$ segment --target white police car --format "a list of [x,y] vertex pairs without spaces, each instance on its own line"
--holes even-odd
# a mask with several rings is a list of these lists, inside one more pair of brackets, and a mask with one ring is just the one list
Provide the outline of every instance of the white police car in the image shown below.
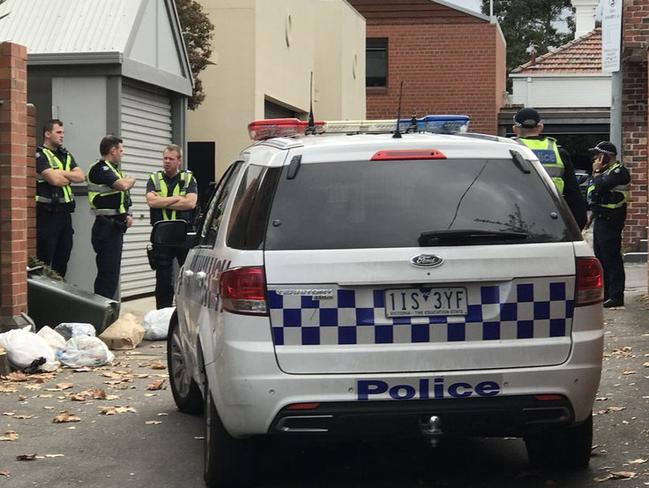
[[[177,284],[177,310],[171,321],[168,352],[172,392],[180,410],[197,413],[204,407],[206,421],[205,478],[209,487],[245,483],[253,470],[256,441],[262,436],[346,436],[409,435],[435,438],[444,435],[524,436],[531,463],[583,467],[589,463],[592,435],[592,406],[600,377],[603,339],[601,268],[543,168],[529,149],[510,140],[469,134],[433,134],[426,130],[467,122],[461,118],[427,117],[409,125],[417,131],[396,137],[389,132],[396,122],[318,123],[314,135],[304,136],[306,123],[291,119],[257,121],[248,128],[258,142],[242,152],[218,183]],[[182,222],[160,222],[152,234],[155,243],[177,244],[186,239]]]

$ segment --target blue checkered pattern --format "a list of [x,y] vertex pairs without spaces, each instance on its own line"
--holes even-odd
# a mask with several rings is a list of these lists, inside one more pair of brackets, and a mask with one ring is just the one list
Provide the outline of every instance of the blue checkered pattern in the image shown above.
[[574,308],[574,279],[549,279],[517,280],[508,283],[467,287],[468,314],[464,316],[441,316],[390,318],[386,317],[384,304],[385,290],[365,288],[351,289],[340,288],[335,290],[334,297],[320,300],[307,296],[280,294],[277,289],[268,290],[268,302],[275,346],[431,343],[547,338],[569,336]]

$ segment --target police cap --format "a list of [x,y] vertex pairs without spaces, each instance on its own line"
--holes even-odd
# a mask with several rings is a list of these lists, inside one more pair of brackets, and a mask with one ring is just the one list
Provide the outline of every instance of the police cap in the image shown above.
[[608,141],[603,141],[598,143],[595,147],[589,149],[588,151],[601,153],[611,155],[617,155],[617,150],[616,146],[612,143]]
[[531,108],[522,108],[514,117],[514,122],[516,126],[520,127],[529,128],[533,128],[537,126],[541,121],[540,115],[535,109]]

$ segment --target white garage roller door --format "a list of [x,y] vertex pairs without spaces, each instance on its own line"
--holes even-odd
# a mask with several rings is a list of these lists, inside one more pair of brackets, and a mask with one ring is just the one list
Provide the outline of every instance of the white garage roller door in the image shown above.
[[149,209],[145,201],[146,183],[150,173],[161,169],[161,156],[163,148],[172,142],[172,119],[171,102],[169,97],[131,86],[125,85],[122,90],[121,136],[124,141],[124,153],[122,167],[124,173],[137,179],[136,186],[130,191],[133,204],[132,211],[134,219],[134,224],[125,235],[121,273],[121,297],[125,298],[153,292],[155,287],[155,273],[150,268],[147,260],[146,249],[150,236]]

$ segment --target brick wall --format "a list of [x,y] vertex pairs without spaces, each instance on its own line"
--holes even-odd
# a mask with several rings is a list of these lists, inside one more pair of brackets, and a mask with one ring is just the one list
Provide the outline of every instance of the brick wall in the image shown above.
[[27,145],[26,62],[26,47],[10,43],[1,43],[0,48],[0,112],[0,326],[26,311],[27,297],[26,267],[27,263],[27,166],[28,162]]
[[484,22],[461,24],[383,24],[367,26],[367,38],[388,38],[388,88],[367,88],[367,118],[394,118],[397,110],[400,81],[404,81],[402,116],[407,118],[415,112],[419,115],[448,113],[465,114],[471,116],[471,131],[497,134],[497,114],[503,102],[505,67],[504,43],[500,41],[496,25]]
[[623,72],[622,125],[622,160],[630,170],[632,177],[630,202],[624,235],[625,249],[636,250],[639,246],[639,240],[647,236],[648,214],[647,201],[648,167],[647,150],[648,146],[647,105],[648,80],[647,49],[649,42],[649,25],[646,21],[649,16],[649,0],[625,0],[624,5]]
[[36,151],[37,139],[36,116],[36,109],[34,105],[28,103],[27,110],[27,173],[28,221],[27,225],[28,245],[28,256],[36,256],[36,205],[35,201],[36,183],[36,168],[34,155]]

